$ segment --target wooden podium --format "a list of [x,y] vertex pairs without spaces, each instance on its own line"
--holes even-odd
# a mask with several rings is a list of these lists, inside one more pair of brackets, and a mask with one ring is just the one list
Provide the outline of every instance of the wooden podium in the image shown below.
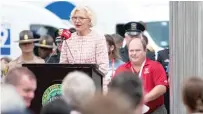
[[27,67],[29,69],[36,75],[37,79],[37,89],[35,93],[35,96],[31,104],[31,105],[30,109],[35,112],[33,113],[39,114],[42,106],[48,102],[49,102],[55,99],[56,98],[61,96],[61,83],[63,79],[69,72],[76,71],[81,71],[87,74],[92,78],[95,83],[97,90],[102,90],[103,78],[104,74],[100,71],[98,70],[98,66],[95,64],[23,64],[23,67]]

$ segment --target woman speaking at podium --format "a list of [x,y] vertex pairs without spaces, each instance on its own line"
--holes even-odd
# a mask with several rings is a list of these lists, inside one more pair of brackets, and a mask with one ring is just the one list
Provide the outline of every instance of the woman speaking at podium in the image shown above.
[[99,70],[100,70],[105,74],[107,73],[109,65],[107,46],[105,37],[101,34],[99,34],[91,28],[95,25],[95,16],[91,9],[90,8],[85,6],[86,7],[75,7],[71,13],[71,21],[75,27],[76,31],[77,32],[72,33],[71,37],[63,41],[61,52],[60,61],[60,63],[79,64],[98,64],[99,66]]

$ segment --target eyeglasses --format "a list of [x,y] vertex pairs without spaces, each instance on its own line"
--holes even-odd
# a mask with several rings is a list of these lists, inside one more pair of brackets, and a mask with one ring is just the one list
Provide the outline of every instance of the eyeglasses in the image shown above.
[[74,21],[76,21],[78,18],[78,21],[82,21],[86,19],[88,19],[90,18],[80,17],[73,16],[72,19]]

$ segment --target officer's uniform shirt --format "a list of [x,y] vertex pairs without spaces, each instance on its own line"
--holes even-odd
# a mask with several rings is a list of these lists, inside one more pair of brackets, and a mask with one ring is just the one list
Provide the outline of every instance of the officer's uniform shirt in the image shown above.
[[129,58],[127,46],[120,48],[119,51],[121,57],[124,62],[128,62],[129,60]]
[[18,58],[14,60],[9,63],[9,70],[10,70],[17,67],[22,67],[22,64],[27,63],[45,63],[45,61],[39,57],[35,56],[34,55],[33,60],[28,61],[24,61],[21,55],[19,58],[18,56]]
[[[156,54],[158,54],[157,57],[157,61],[162,64],[162,65],[164,68],[166,72],[167,76],[170,76],[168,74],[169,68],[168,68],[170,60],[169,62],[169,49],[165,49],[160,51]],[[166,93],[164,95],[164,103],[166,107],[168,113],[170,113],[170,101],[169,96],[170,98],[169,88],[167,88]]]
[[169,49],[165,49],[158,52],[158,54],[157,61],[161,63],[165,70],[166,72],[167,70],[167,69],[169,62]]
[[146,52],[147,56],[146,54],[147,58],[149,58],[151,60],[155,60],[155,53],[147,49],[147,54]]

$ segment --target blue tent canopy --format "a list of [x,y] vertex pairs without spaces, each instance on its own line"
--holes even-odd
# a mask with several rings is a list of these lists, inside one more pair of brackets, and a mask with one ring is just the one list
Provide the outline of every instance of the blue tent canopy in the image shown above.
[[74,9],[75,5],[67,1],[55,1],[57,2],[53,2],[46,6],[45,8],[50,11],[56,15],[60,18],[64,20],[69,20],[70,18],[71,11]]

